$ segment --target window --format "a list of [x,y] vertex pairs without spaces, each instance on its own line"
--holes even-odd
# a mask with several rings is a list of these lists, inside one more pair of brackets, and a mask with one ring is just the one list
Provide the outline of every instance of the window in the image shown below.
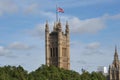
[[66,52],[66,48],[62,48],[62,56],[66,57],[67,56]]
[[55,48],[53,48],[53,57],[57,56],[56,55],[55,52]]
[[50,54],[52,58],[52,48],[50,48]]
[[56,57],[58,57],[58,48],[56,46]]

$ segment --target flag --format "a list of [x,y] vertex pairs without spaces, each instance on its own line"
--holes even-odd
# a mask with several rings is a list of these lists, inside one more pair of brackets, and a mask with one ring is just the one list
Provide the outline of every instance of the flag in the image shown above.
[[57,13],[58,12],[64,13],[64,10],[62,8],[58,7],[57,9]]

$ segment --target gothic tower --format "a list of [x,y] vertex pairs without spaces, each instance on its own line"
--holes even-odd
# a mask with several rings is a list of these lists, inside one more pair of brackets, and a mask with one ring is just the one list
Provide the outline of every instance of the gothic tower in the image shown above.
[[109,66],[109,80],[120,80],[120,64],[117,51],[117,47],[115,47],[115,51],[114,58],[112,65]]
[[69,26],[67,21],[66,24],[66,28],[64,33],[62,30],[62,26],[60,20],[59,21],[59,22],[54,23],[53,30],[52,32],[49,31],[49,27],[48,22],[46,22],[45,29],[45,43],[46,59],[46,65],[51,66],[49,65],[53,65],[57,67],[62,68],[69,70],[70,68],[70,39]]

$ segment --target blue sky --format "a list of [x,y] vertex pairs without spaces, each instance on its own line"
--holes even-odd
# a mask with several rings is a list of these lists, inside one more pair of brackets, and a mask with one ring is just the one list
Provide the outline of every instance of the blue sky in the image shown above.
[[45,52],[44,31],[44,27],[46,20],[48,20],[50,27],[51,31],[56,18],[55,20],[56,6],[56,4],[64,9],[65,13],[61,13],[60,12],[59,17],[61,20],[63,28],[64,30],[64,25],[67,20],[69,22],[70,32],[71,36],[70,37],[71,48],[70,52],[71,56],[71,70],[76,70],[74,71],[80,72],[82,67],[83,68],[89,71],[96,71],[98,66],[104,66],[108,67],[112,62],[114,53],[114,48],[116,44],[118,47],[118,54],[120,50],[119,43],[120,45],[120,36],[119,38],[120,30],[120,0],[0,0],[0,66],[9,65],[15,66],[22,65],[26,70],[31,71],[37,69],[40,65],[45,63]]

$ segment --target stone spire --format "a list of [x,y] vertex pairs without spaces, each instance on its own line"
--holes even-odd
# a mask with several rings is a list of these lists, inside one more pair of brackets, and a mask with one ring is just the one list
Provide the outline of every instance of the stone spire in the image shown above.
[[57,22],[57,27],[58,31],[60,31],[61,32],[62,30],[60,18],[58,24]]
[[66,22],[66,34],[70,33],[69,32],[69,25],[67,20]]
[[117,50],[117,46],[115,46],[115,49],[114,60],[119,61]]
[[53,31],[56,31],[56,22],[54,22]]
[[49,32],[49,28],[48,21],[46,21],[45,27],[45,31],[48,32]]
[[119,60],[117,50],[117,46],[115,46],[115,50],[114,57],[114,61],[113,62],[115,66],[119,65]]

